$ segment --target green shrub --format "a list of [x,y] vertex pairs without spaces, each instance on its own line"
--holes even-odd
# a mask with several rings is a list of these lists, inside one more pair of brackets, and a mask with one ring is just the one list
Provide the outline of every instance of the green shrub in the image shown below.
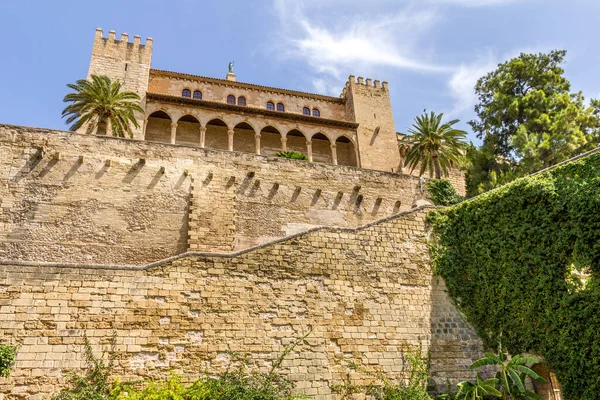
[[85,375],[72,374],[70,382],[71,387],[54,396],[52,400],[289,400],[307,397],[302,395],[292,395],[294,384],[277,372],[286,356],[298,345],[306,339],[307,334],[285,348],[280,357],[276,360],[268,373],[248,371],[246,357],[238,353],[228,351],[232,361],[231,366],[223,373],[215,377],[207,375],[188,385],[183,384],[180,377],[173,375],[166,381],[122,382],[111,378],[115,356],[114,351],[114,336],[112,348],[108,355],[108,362],[96,357],[93,353],[87,338],[85,344],[85,354],[88,368]]
[[449,208],[433,211],[428,218],[433,227],[435,241],[431,249],[436,273],[444,278],[448,292],[482,339],[486,347],[492,349],[502,348],[513,354],[527,353],[540,355],[554,372],[562,386],[564,397],[573,400],[597,399],[600,388],[600,284],[598,278],[600,271],[600,153],[596,153],[535,176],[522,178],[478,197]]
[[340,385],[333,387],[334,392],[341,394],[344,399],[356,393],[362,393],[370,396],[375,400],[431,400],[431,396],[428,394],[427,387],[429,380],[429,363],[424,360],[421,346],[414,351],[408,348],[404,356],[404,365],[410,365],[410,370],[407,382],[396,382],[389,379],[381,372],[374,372],[366,369],[352,362],[347,362],[350,369],[363,373],[375,380],[368,385],[363,386],[350,384]]
[[430,198],[435,205],[442,206],[448,206],[456,204],[465,199],[457,194],[456,190],[449,180],[445,179],[435,179],[427,182],[427,190],[429,194]]
[[301,153],[291,151],[293,152],[280,152],[276,154],[277,157],[290,159],[301,160],[309,160],[306,156]]
[[4,345],[0,345],[0,377],[10,377],[10,372],[15,362],[16,356],[17,346]]
[[92,348],[87,337],[85,337],[84,351],[87,367],[85,375],[69,374],[70,388],[61,392],[53,397],[52,400],[107,400],[115,398],[113,395],[113,391],[117,385],[111,378],[113,370],[115,355],[114,349],[116,338],[113,334],[111,347],[108,353],[108,362],[104,363],[106,352],[99,358],[94,355]]

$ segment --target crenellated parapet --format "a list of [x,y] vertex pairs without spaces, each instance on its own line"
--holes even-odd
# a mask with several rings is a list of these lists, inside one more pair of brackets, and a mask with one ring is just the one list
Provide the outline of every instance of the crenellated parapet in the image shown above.
[[384,92],[388,92],[388,83],[385,81],[381,82],[376,79],[374,80],[370,78],[364,78],[360,76],[357,79],[354,75],[350,75],[344,87],[340,96],[342,98],[347,98],[349,91],[351,87],[356,87],[367,88]]
[[134,60],[141,63],[150,65],[151,59],[153,39],[149,37],[143,45],[141,42],[141,38],[138,34],[133,36],[133,42],[129,42],[129,35],[126,33],[122,33],[120,39],[116,38],[116,33],[113,29],[108,32],[108,37],[103,37],[103,29],[97,28],[96,30],[92,55],[108,57],[123,60]]

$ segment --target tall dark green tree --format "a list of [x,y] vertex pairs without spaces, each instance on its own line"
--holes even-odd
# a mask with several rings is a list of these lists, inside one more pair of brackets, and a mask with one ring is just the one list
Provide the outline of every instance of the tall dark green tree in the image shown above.
[[442,175],[447,176],[450,168],[458,164],[463,155],[462,151],[466,148],[466,132],[452,127],[460,120],[452,120],[446,123],[442,123],[443,113],[438,114],[432,112],[428,114],[424,114],[415,118],[415,122],[406,134],[400,132],[403,136],[398,145],[407,149],[405,156],[405,166],[409,167],[412,171],[420,166],[420,176],[427,170],[430,176],[435,175],[435,179],[440,179]]
[[128,91],[122,91],[122,83],[118,81],[112,81],[106,76],[91,75],[91,80],[79,80],[74,84],[66,85],[75,92],[66,95],[63,101],[70,104],[63,110],[62,116],[67,118],[66,123],[71,124],[70,130],[74,132],[85,126],[88,134],[95,131],[99,135],[105,135],[109,127],[113,136],[123,137],[127,136],[132,137],[131,124],[137,128],[140,126],[135,117],[135,113],[145,113],[140,104],[140,98],[136,93]]
[[[598,145],[600,138],[599,132],[600,124],[598,102],[593,100],[591,106],[586,106],[582,92],[571,93],[570,83],[564,76],[563,65],[565,61],[566,51],[556,50],[546,54],[523,54],[497,66],[496,70],[479,79],[474,90],[479,98],[475,110],[478,118],[469,122],[479,138],[484,139],[484,146],[493,147],[493,154],[488,155],[504,165],[514,163],[516,175],[524,175],[553,165]],[[493,169],[484,172],[490,173]]]

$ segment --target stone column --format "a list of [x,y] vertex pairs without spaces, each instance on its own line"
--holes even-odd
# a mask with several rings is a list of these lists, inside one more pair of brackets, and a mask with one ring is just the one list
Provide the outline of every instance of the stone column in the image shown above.
[[171,133],[170,142],[171,144],[175,144],[176,138],[176,132],[178,124],[176,123],[172,123],[171,126]]
[[306,141],[307,151],[307,155],[310,162],[313,162],[312,145],[312,141],[308,140]]
[[205,147],[205,137],[207,128],[205,127],[200,127],[200,147],[203,148]]
[[234,130],[232,129],[230,129],[227,131],[228,135],[228,149],[229,151],[233,151],[233,144]]
[[287,152],[287,139],[286,137],[282,137],[281,140],[282,152]]
[[355,146],[353,146],[355,154],[355,163],[357,167],[360,167],[359,156],[358,148]]
[[261,154],[260,143],[261,135],[259,134],[255,134],[255,150],[257,155],[259,155]]
[[144,118],[143,129],[142,135],[144,140],[145,140],[146,133],[148,122],[149,122],[147,118],[145,120]]
[[338,165],[337,156],[336,144],[332,144],[330,145],[332,156],[332,161],[333,165]]

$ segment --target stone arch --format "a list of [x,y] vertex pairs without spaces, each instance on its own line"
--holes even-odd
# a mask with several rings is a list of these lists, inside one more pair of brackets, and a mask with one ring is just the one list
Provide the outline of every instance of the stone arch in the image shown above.
[[233,140],[233,150],[241,152],[254,153],[256,152],[255,139],[255,129],[250,123],[246,121],[242,121],[235,125],[233,129],[234,133]]
[[562,399],[562,395],[561,386],[556,377],[547,364],[543,362],[539,362],[541,363],[534,364],[531,368],[546,381],[546,383],[542,383],[532,380],[533,385],[535,393],[539,395],[546,400],[558,400]]
[[190,114],[184,114],[177,122],[177,126],[176,130],[175,143],[177,144],[192,145],[197,146],[200,142],[200,131],[201,125],[199,120],[194,116]]
[[150,114],[147,119],[144,139],[148,141],[153,141],[167,143],[171,143],[171,130],[172,120],[170,115],[166,111],[159,109]]
[[228,150],[228,126],[222,119],[218,118],[214,118],[207,122],[206,126],[205,139],[205,148],[214,149],[224,150]]
[[335,141],[335,150],[337,162],[338,165],[358,166],[357,154],[357,150],[354,142],[352,138],[346,135],[340,135]]
[[281,151],[283,151],[282,138],[281,132],[278,129],[271,125],[268,125],[261,129],[260,133],[261,137],[260,140],[260,144],[261,154],[265,155],[270,156],[274,155]]
[[308,157],[309,157],[309,153],[307,148],[307,144],[308,138],[304,133],[297,129],[291,129],[286,135],[286,145],[287,151],[301,153]]
[[318,132],[311,136],[310,140],[312,149],[312,159],[314,162],[333,163],[332,154],[331,141],[324,133]]

